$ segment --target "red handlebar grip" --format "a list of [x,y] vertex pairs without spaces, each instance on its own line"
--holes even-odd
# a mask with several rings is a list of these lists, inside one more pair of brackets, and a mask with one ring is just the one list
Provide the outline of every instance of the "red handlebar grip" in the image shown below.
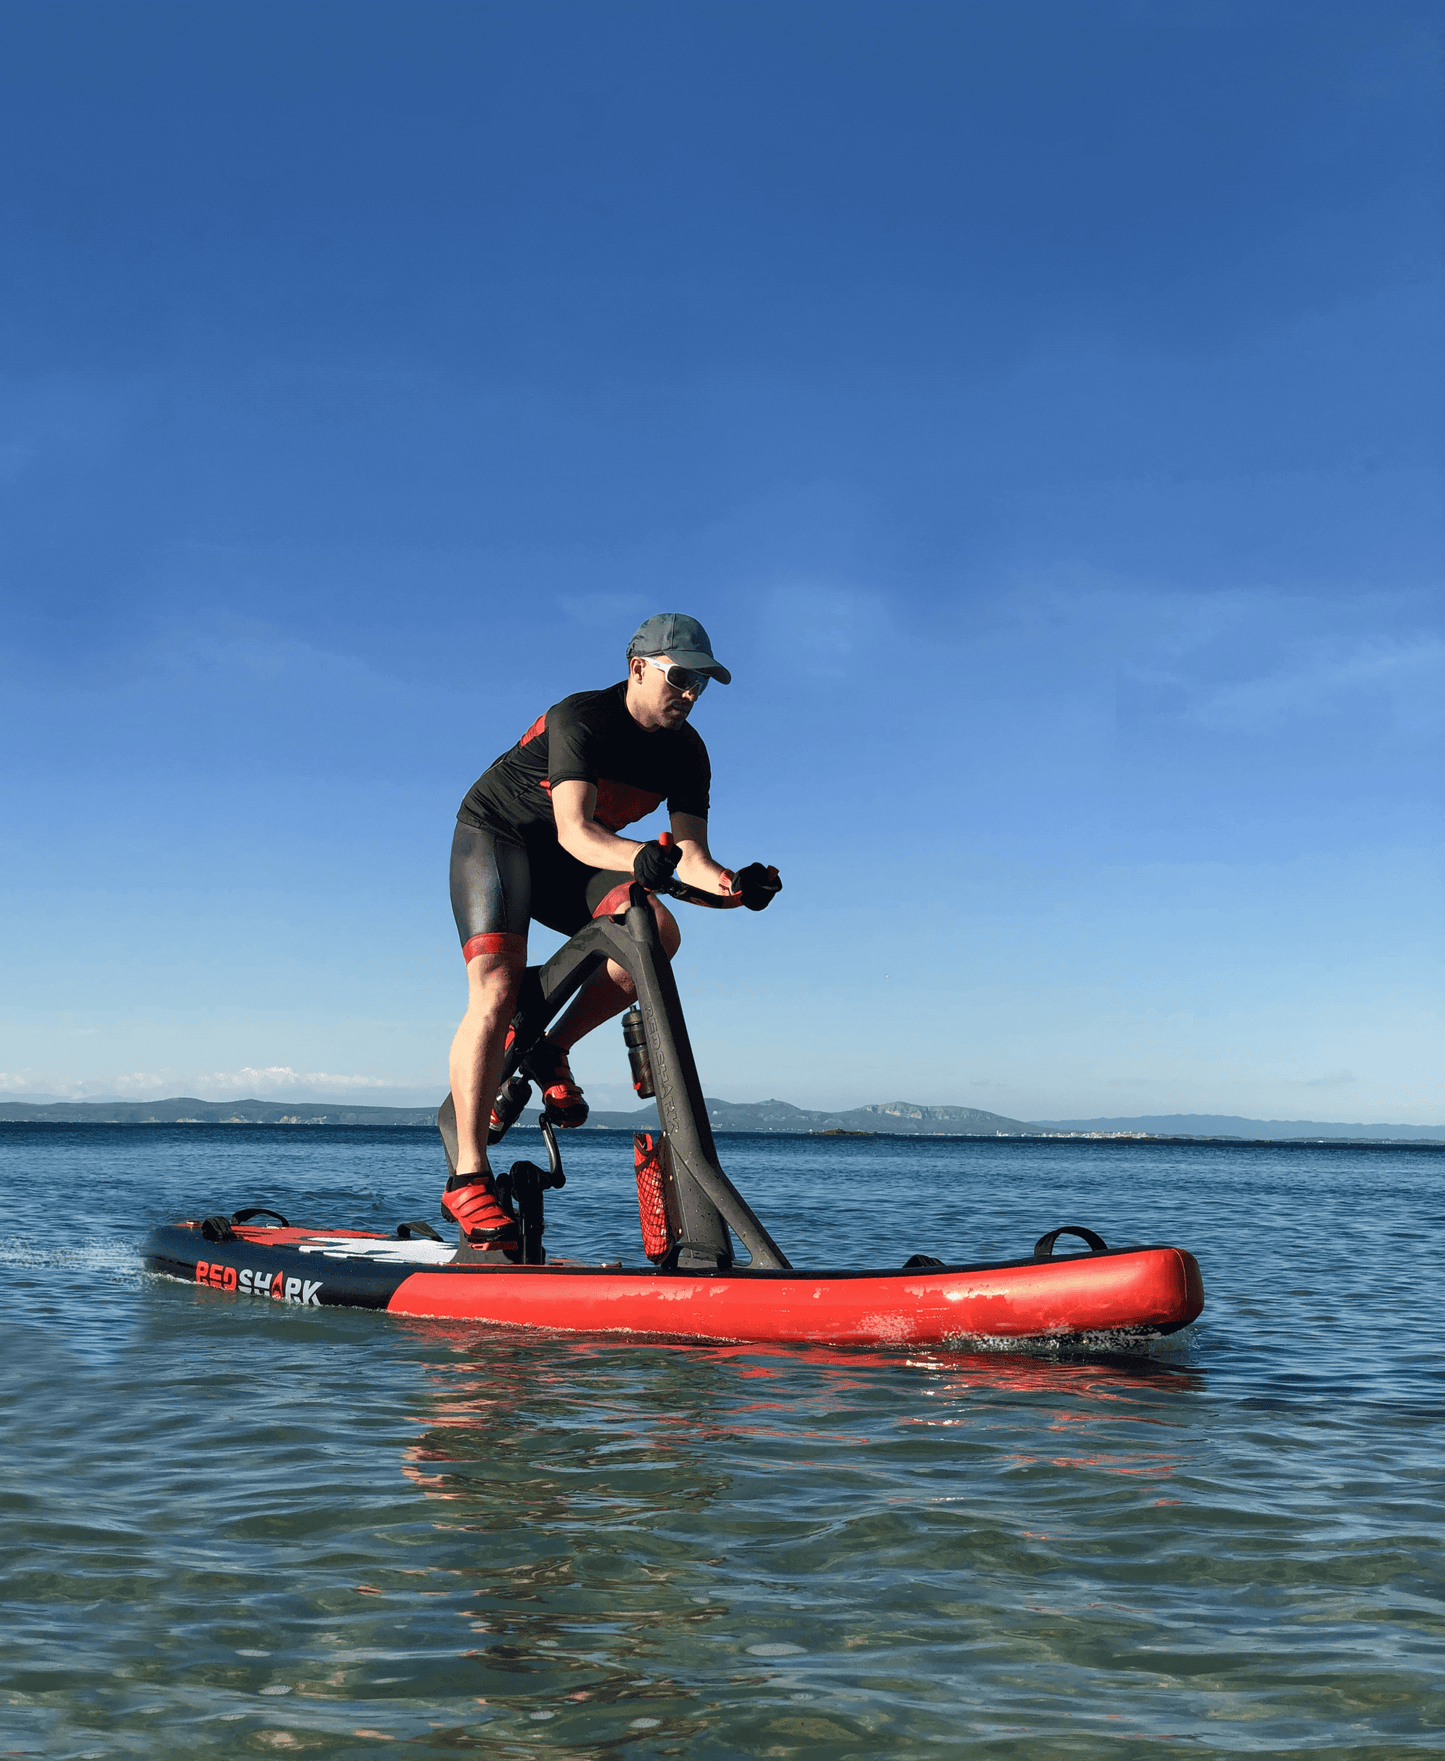
[[673,835],[670,831],[661,831],[658,836],[658,843],[665,848],[672,846],[675,842]]

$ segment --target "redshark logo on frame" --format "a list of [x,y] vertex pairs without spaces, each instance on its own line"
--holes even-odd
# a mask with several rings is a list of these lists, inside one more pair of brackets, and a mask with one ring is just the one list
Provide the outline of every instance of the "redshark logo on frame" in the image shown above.
[[312,1281],[279,1273],[254,1272],[249,1269],[238,1270],[231,1265],[201,1261],[196,1263],[195,1282],[214,1288],[306,1306],[320,1306],[318,1294],[322,1284],[321,1280]]

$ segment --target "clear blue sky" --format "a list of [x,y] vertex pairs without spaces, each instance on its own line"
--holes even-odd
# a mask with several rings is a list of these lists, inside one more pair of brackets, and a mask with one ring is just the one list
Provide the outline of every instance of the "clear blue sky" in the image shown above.
[[[620,677],[626,636],[654,609],[700,615],[736,679],[696,713],[716,769],[712,841],[725,862],[776,861],[787,888],[768,914],[688,914],[680,976],[709,1093],[833,1105],[906,1097],[1035,1117],[1174,1111],[1440,1123],[1445,916],[1442,900],[1442,11],[1432,3],[814,1],[11,3],[0,14],[3,762],[0,1086],[23,1092],[436,1098],[465,986],[445,889],[452,818],[466,786],[551,701]],[[576,1060],[596,1104],[631,1100],[615,1028]]]

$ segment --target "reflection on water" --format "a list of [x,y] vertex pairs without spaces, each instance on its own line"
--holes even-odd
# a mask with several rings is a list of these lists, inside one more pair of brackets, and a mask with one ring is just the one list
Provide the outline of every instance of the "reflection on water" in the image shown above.
[[[1020,1524],[1008,1483],[1034,1466],[1146,1478],[1157,1493],[1181,1457],[1165,1437],[1171,1404],[1203,1388],[1200,1374],[1130,1358],[1053,1359],[991,1353],[900,1356],[813,1348],[627,1347],[572,1340],[489,1339],[483,1351],[466,1328],[414,1322],[417,1333],[448,1356],[433,1357],[403,1474],[439,1505],[438,1529],[478,1537],[479,1551],[501,1550],[493,1566],[477,1568],[462,1653],[475,1669],[479,1700],[497,1711],[545,1705],[586,1732],[599,1708],[646,1701],[657,1730],[695,1743],[741,1711],[778,1740],[798,1721],[794,1706],[817,1703],[808,1729],[817,1740],[884,1740],[890,1723],[876,1702],[925,1689],[924,1641],[948,1653],[997,1634],[996,1615],[959,1601],[956,1577],[1048,1561],[1058,1537]],[[717,1702],[719,1656],[732,1668],[729,1698]],[[872,1579],[877,1607],[859,1606],[859,1578]],[[900,1611],[907,1610],[905,1655],[896,1655]],[[960,1623],[988,1629],[962,1641]]]
[[[777,1233],[840,1259],[876,1181],[909,1195],[912,1247],[952,1243],[1005,1254],[1065,1215],[1100,1224],[1111,1239],[1177,1239],[1201,1254],[1211,1303],[1199,1326],[1140,1353],[736,1348],[550,1336],[327,1310],[285,1310],[138,1275],[132,1247],[147,1218],[296,1192],[298,1214],[342,1221],[418,1214],[436,1177],[431,1142],[239,1132],[0,1137],[14,1219],[3,1261],[7,1660],[0,1668],[8,1750],[53,1756],[360,1755],[394,1740],[440,1754],[910,1756],[950,1747],[1015,1758],[1236,1751],[1389,1757],[1432,1753],[1442,1724],[1439,1365],[1431,1320],[1401,1296],[1428,1287],[1430,1248],[1418,1234],[1436,1165],[1358,1156],[1184,1155],[952,1146],[727,1144],[724,1159],[746,1189],[766,1190]],[[626,1180],[596,1142],[574,1152],[560,1229],[595,1253],[635,1253]],[[48,1248],[61,1196],[100,1167],[117,1214]],[[1308,1198],[1312,1230],[1281,1227]]]

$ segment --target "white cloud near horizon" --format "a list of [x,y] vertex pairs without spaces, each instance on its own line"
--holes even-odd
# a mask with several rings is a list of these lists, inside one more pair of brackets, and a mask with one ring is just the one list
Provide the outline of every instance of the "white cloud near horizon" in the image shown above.
[[[172,1070],[134,1071],[75,1080],[59,1079],[34,1070],[0,1073],[0,1097],[47,1093],[61,1099],[84,1100],[100,1097],[144,1101],[190,1096],[210,1102],[249,1099],[351,1099],[360,1104],[428,1104],[437,1084],[371,1075],[297,1071],[288,1066],[244,1067],[236,1070],[201,1073]],[[400,1094],[423,1096],[415,1102],[394,1100]]]

